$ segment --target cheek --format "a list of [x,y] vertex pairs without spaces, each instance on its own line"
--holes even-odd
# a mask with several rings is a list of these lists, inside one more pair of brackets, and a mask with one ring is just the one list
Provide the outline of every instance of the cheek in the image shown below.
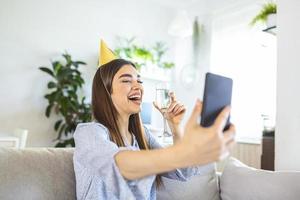
[[121,97],[125,98],[125,96],[127,100],[127,97],[130,91],[130,87],[129,87],[125,85],[121,86],[118,88],[117,94]]
[[141,88],[142,96],[144,93],[144,87],[142,85]]
[[128,87],[118,87],[117,89],[116,87],[114,91],[113,89],[113,92],[111,96],[112,96],[112,99],[114,103],[119,104],[123,103],[126,99],[127,100],[128,93],[130,92],[130,88],[129,90]]

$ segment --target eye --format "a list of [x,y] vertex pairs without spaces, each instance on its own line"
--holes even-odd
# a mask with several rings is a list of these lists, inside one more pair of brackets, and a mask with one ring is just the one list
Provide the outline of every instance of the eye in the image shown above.
[[141,84],[143,84],[143,81],[139,80],[137,82]]
[[131,83],[131,80],[122,80],[123,83]]

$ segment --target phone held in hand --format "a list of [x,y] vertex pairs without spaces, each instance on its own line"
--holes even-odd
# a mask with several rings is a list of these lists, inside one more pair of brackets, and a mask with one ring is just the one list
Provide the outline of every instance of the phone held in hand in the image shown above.
[[[200,124],[204,127],[208,127],[212,125],[217,117],[224,107],[231,104],[231,103],[233,80],[227,77],[226,77],[211,73],[206,73],[205,81],[205,85],[203,99],[203,104],[201,116],[201,120]],[[228,129],[230,124],[230,118],[229,116],[224,129],[224,130]]]

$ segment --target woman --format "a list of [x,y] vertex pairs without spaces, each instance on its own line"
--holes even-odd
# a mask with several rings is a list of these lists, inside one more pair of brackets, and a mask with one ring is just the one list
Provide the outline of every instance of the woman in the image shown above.
[[233,124],[227,131],[223,133],[224,126],[229,113],[229,107],[223,110],[212,127],[204,128],[198,125],[197,119],[200,114],[202,104],[198,100],[183,133],[178,127],[185,111],[185,107],[178,103],[173,95],[168,111],[164,115],[167,119],[173,134],[174,145],[163,149],[147,129],[142,126],[139,114],[143,93],[142,82],[133,63],[122,59],[116,59],[98,68],[93,81],[92,96],[92,106],[95,122],[79,124],[76,129],[74,136],[76,147],[74,154],[74,166],[76,178],[77,199],[146,199],[152,200],[156,199],[156,186],[161,184],[160,176],[181,180],[185,180],[190,176],[197,174],[197,166],[217,161],[228,153],[228,147],[234,142],[234,129]]

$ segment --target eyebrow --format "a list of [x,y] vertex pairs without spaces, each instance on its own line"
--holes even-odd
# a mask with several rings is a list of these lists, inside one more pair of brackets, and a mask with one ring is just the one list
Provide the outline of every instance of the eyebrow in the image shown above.
[[[119,76],[119,79],[125,77],[133,78],[134,77],[130,74],[121,74],[123,75]],[[141,77],[138,73],[137,78],[139,79]]]

